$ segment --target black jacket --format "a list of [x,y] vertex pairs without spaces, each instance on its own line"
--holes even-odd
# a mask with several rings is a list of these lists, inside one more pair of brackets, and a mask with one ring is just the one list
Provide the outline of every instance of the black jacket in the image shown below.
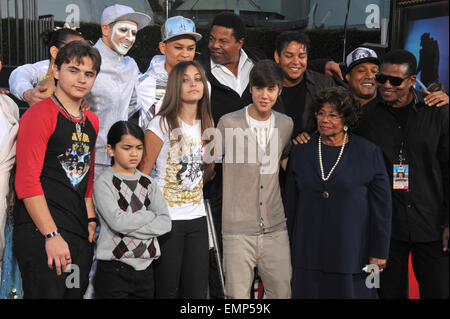
[[[316,130],[316,122],[314,116],[314,99],[316,94],[320,91],[324,89],[329,87],[336,86],[336,84],[330,76],[323,74],[307,69],[305,72],[303,81],[306,81],[306,93],[304,101],[298,101],[298,103],[304,103],[304,110],[301,121],[301,131],[311,133]],[[283,103],[292,103],[292,101],[283,101],[282,98],[280,103],[274,106],[274,110],[278,111],[286,115],[286,110]]]
[[[198,59],[204,68],[208,79],[211,85],[211,108],[214,122],[216,126],[222,116],[228,113],[236,111],[252,103],[252,99],[248,85],[243,94],[242,97],[229,87],[222,84],[215,78],[211,72],[210,54],[207,49]],[[256,49],[246,48],[244,50],[250,59],[255,63],[265,58],[264,54]]]
[[409,164],[409,190],[393,190],[393,211],[392,236],[395,240],[418,242],[429,242],[442,240],[442,226],[449,226],[449,121],[449,105],[439,108],[427,106],[420,95],[414,91],[415,96],[408,116],[406,127],[402,126],[393,109],[378,97],[363,107],[363,114],[358,133],[380,146],[383,152],[391,184],[393,179],[393,164],[399,164],[399,152],[403,141],[403,153],[406,158],[405,164]]

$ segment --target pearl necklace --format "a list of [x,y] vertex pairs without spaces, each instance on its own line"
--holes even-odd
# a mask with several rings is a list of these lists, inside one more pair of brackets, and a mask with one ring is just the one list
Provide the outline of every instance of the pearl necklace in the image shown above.
[[327,177],[325,178],[324,170],[322,161],[321,142],[321,137],[319,134],[319,141],[318,139],[319,146],[318,144],[319,160],[321,172],[321,177],[324,182],[328,180],[330,177],[332,173],[338,164],[341,158],[346,144],[347,138],[347,132],[345,132],[343,144],[342,144],[340,152],[338,156],[337,160],[331,169]]

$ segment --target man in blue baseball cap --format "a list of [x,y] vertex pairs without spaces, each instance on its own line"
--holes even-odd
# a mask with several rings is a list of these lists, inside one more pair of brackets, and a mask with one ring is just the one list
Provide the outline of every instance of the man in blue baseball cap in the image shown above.
[[190,61],[194,60],[196,49],[196,43],[202,38],[201,34],[197,33],[195,25],[193,21],[180,15],[168,18],[161,28],[161,40],[159,44],[159,48],[162,55],[157,55],[152,58],[148,70],[139,78],[137,90],[138,100],[138,107],[140,110],[140,115],[139,124],[144,131],[153,117],[158,113],[164,97],[169,73],[176,64],[182,61]]

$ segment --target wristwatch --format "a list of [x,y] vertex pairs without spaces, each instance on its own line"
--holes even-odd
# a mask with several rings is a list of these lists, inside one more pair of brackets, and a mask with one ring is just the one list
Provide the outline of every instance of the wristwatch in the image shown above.
[[58,235],[60,235],[59,231],[57,230],[56,230],[52,232],[43,236],[47,239],[48,239],[52,238]]

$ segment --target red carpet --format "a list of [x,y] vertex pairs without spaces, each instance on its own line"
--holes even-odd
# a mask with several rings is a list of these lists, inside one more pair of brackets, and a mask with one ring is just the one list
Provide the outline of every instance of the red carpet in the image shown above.
[[410,255],[409,262],[409,299],[420,299],[418,284],[415,277],[412,266],[411,260],[411,256]]

